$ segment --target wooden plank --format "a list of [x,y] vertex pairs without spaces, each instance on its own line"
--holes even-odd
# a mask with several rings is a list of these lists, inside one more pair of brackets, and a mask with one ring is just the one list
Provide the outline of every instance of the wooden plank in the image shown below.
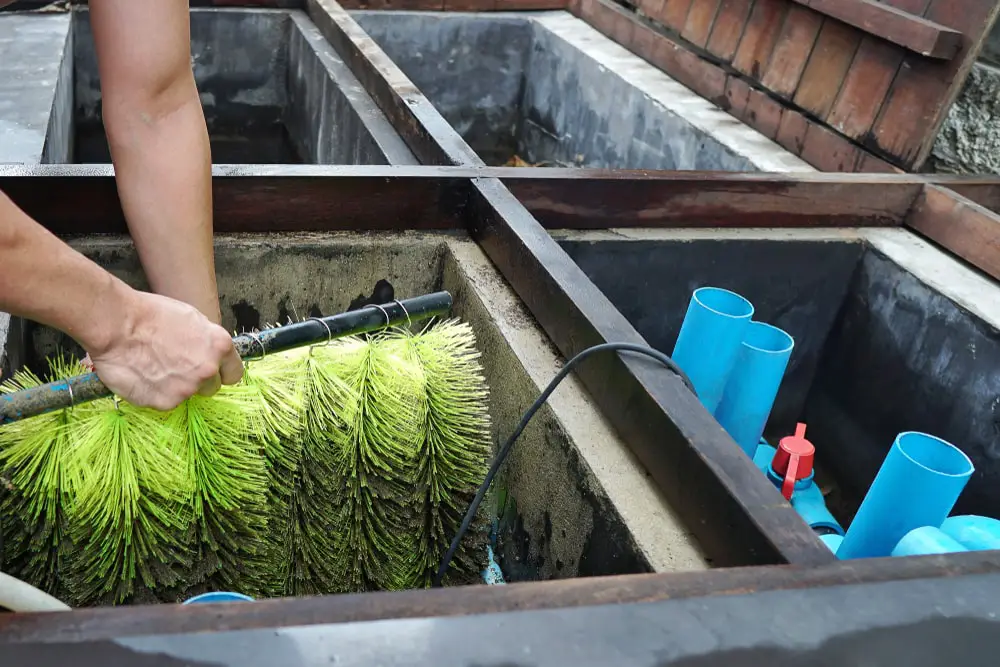
[[764,74],[777,41],[788,9],[788,4],[783,0],[756,0],[751,11],[744,33],[732,62],[734,68],[756,80],[760,80]]
[[916,178],[841,176],[842,180],[804,181],[792,176],[769,175],[766,179],[735,180],[697,172],[678,172],[667,178],[651,180],[593,178],[583,184],[580,180],[536,179],[500,177],[504,184],[544,227],[551,229],[594,229],[644,227],[741,228],[766,227],[876,227],[901,225],[922,189],[923,182]]
[[848,142],[829,129],[818,124],[811,124],[807,130],[802,151],[800,156],[811,164],[823,164],[823,171],[854,172],[862,151],[855,145]]
[[1000,10],[1000,4],[994,0],[932,0],[924,13],[925,18],[952,27],[965,33],[966,39],[958,57],[948,62],[921,62],[918,56],[907,56],[895,80],[880,114],[873,128],[873,142],[878,149],[899,158],[902,166],[913,170],[922,166],[933,146],[938,131],[952,103],[960,91],[988,34]]
[[961,46],[963,36],[961,32],[876,0],[790,0],[815,11],[860,29],[869,34],[926,57],[949,60],[956,56]]
[[666,26],[678,32],[682,31],[685,25],[693,0],[664,0],[658,15],[650,17]]
[[927,185],[906,220],[907,226],[948,250],[995,279],[1000,279],[1000,215],[956,193],[934,185]]
[[901,52],[890,44],[866,35],[861,41],[836,101],[826,120],[829,125],[846,136],[861,140],[866,138],[879,112],[902,60]]
[[782,117],[775,140],[778,143],[787,150],[798,156],[801,156],[805,143],[806,134],[811,125],[804,115],[786,110]]
[[824,20],[812,53],[809,58],[794,96],[794,103],[819,118],[826,118],[833,106],[861,40],[861,36],[858,31],[840,22],[832,20]]
[[764,86],[780,96],[789,97],[796,91],[806,65],[816,43],[822,20],[820,15],[804,7],[792,6],[788,12],[766,71],[761,82]]
[[708,51],[725,62],[730,62],[735,55],[749,17],[752,0],[722,0],[707,46]]
[[951,177],[936,175],[929,177],[931,181],[948,189],[996,213],[1000,213],[1000,177],[993,177],[961,176]]
[[509,584],[505,586],[468,586],[441,589],[261,600],[253,604],[211,605],[158,605],[81,609],[68,612],[0,614],[0,642],[7,644],[99,641],[151,635],[173,635],[194,632],[220,632],[413,618],[443,618],[520,611],[576,608],[597,605],[616,605],[794,590],[997,573],[1000,568],[1000,553],[993,551],[887,559],[840,561],[809,568],[782,566],[719,569],[709,571],[609,576]]
[[702,58],[687,48],[637,20],[635,16],[616,4],[603,0],[583,0],[573,9],[579,17],[607,36],[614,38],[620,37],[619,43],[630,51],[666,72],[674,79],[706,98],[721,104],[725,97],[727,75],[722,69]]
[[745,109],[743,117],[759,132],[771,140],[776,137],[783,113],[785,109],[781,104],[760,90],[751,89]]
[[712,30],[720,5],[721,0],[695,0],[690,9],[682,33],[682,37],[691,43],[699,47],[705,47]]
[[731,76],[727,79],[725,91],[725,103],[719,106],[737,118],[741,119],[744,117],[747,104],[749,99],[751,88],[747,82],[738,76]]

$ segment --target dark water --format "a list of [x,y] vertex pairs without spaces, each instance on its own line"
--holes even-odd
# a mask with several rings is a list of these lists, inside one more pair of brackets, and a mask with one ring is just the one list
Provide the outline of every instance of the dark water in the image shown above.
[[[235,128],[221,126],[209,127],[213,164],[302,164],[305,160],[298,154],[284,123],[264,124],[259,124],[251,127]],[[111,162],[110,153],[105,136],[103,125],[90,123],[77,126],[74,139],[74,164],[105,164]]]

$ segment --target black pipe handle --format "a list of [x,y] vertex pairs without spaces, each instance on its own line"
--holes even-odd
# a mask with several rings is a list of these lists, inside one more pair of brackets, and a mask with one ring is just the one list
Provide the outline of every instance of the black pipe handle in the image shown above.
[[[378,306],[371,306],[323,318],[313,318],[292,324],[265,330],[258,333],[237,335],[233,341],[239,355],[243,360],[259,358],[274,353],[354,335],[358,335],[449,314],[454,300],[446,290]],[[0,425],[56,410],[63,409],[113,395],[95,373],[89,373],[6,394],[0,394]]]

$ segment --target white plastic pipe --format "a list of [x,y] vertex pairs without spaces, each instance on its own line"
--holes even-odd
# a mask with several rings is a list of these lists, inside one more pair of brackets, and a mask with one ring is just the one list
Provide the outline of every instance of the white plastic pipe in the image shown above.
[[14,612],[32,612],[65,611],[70,610],[69,606],[48,594],[18,579],[4,573],[0,572],[0,606]]

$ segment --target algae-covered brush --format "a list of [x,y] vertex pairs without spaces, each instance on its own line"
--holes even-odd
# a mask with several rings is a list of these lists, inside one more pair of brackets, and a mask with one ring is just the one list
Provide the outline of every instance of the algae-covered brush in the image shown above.
[[137,583],[149,588],[174,585],[190,564],[190,556],[183,539],[191,520],[190,479],[183,461],[176,453],[175,433],[165,424],[161,413],[105,399],[91,403],[89,415],[73,426],[70,436],[73,443],[71,465],[75,470],[71,478],[78,479],[70,523],[74,552],[65,571],[75,601],[80,604],[108,601],[115,603],[126,601],[137,591]]
[[415,457],[421,438],[426,408],[422,391],[424,379],[421,366],[408,354],[375,340],[360,343],[357,362],[351,365],[351,372],[345,379],[356,395],[357,404],[347,424],[347,434],[337,451],[336,468],[341,483],[337,521],[340,537],[336,559],[345,587],[353,591],[402,589],[411,582],[410,558],[412,553],[413,487]]
[[[471,326],[454,321],[445,321],[404,340],[413,350],[423,369],[426,407],[416,459],[415,488],[419,536],[414,555],[415,561],[414,586],[429,586],[475,492],[486,473],[491,449],[487,386]],[[485,535],[477,529],[463,540],[463,548],[455,555],[453,571],[468,578],[477,577],[484,565]]]
[[346,439],[347,427],[357,407],[357,395],[344,379],[360,361],[363,344],[355,339],[346,339],[304,351],[299,350],[275,357],[271,362],[279,372],[302,379],[302,397],[301,428],[294,451],[299,455],[291,481],[287,503],[279,505],[280,511],[275,513],[275,539],[282,547],[279,569],[280,591],[287,595],[330,593],[345,590],[336,559],[341,537],[336,519],[342,482],[336,471],[336,453]]
[[[70,465],[69,421],[81,418],[86,407],[78,411],[60,411],[42,415],[34,420],[16,422],[0,430],[0,477],[7,488],[0,509],[3,534],[0,543],[5,544],[6,562],[0,562],[2,569],[49,593],[58,593],[59,570],[65,548],[64,540],[73,485],[69,476],[80,473]],[[47,381],[61,380],[81,372],[83,367],[60,354],[50,361]],[[10,393],[42,384],[42,380],[28,369],[17,372],[0,386],[0,393]]]
[[195,550],[200,569],[206,574],[209,585],[255,593],[260,590],[267,529],[265,502],[268,492],[268,481],[262,448],[253,441],[249,429],[252,417],[262,409],[257,392],[250,387],[242,385],[223,388],[213,397],[193,396],[166,415],[165,421],[176,456],[183,462],[186,475],[183,488],[190,489],[190,508],[194,522]]

